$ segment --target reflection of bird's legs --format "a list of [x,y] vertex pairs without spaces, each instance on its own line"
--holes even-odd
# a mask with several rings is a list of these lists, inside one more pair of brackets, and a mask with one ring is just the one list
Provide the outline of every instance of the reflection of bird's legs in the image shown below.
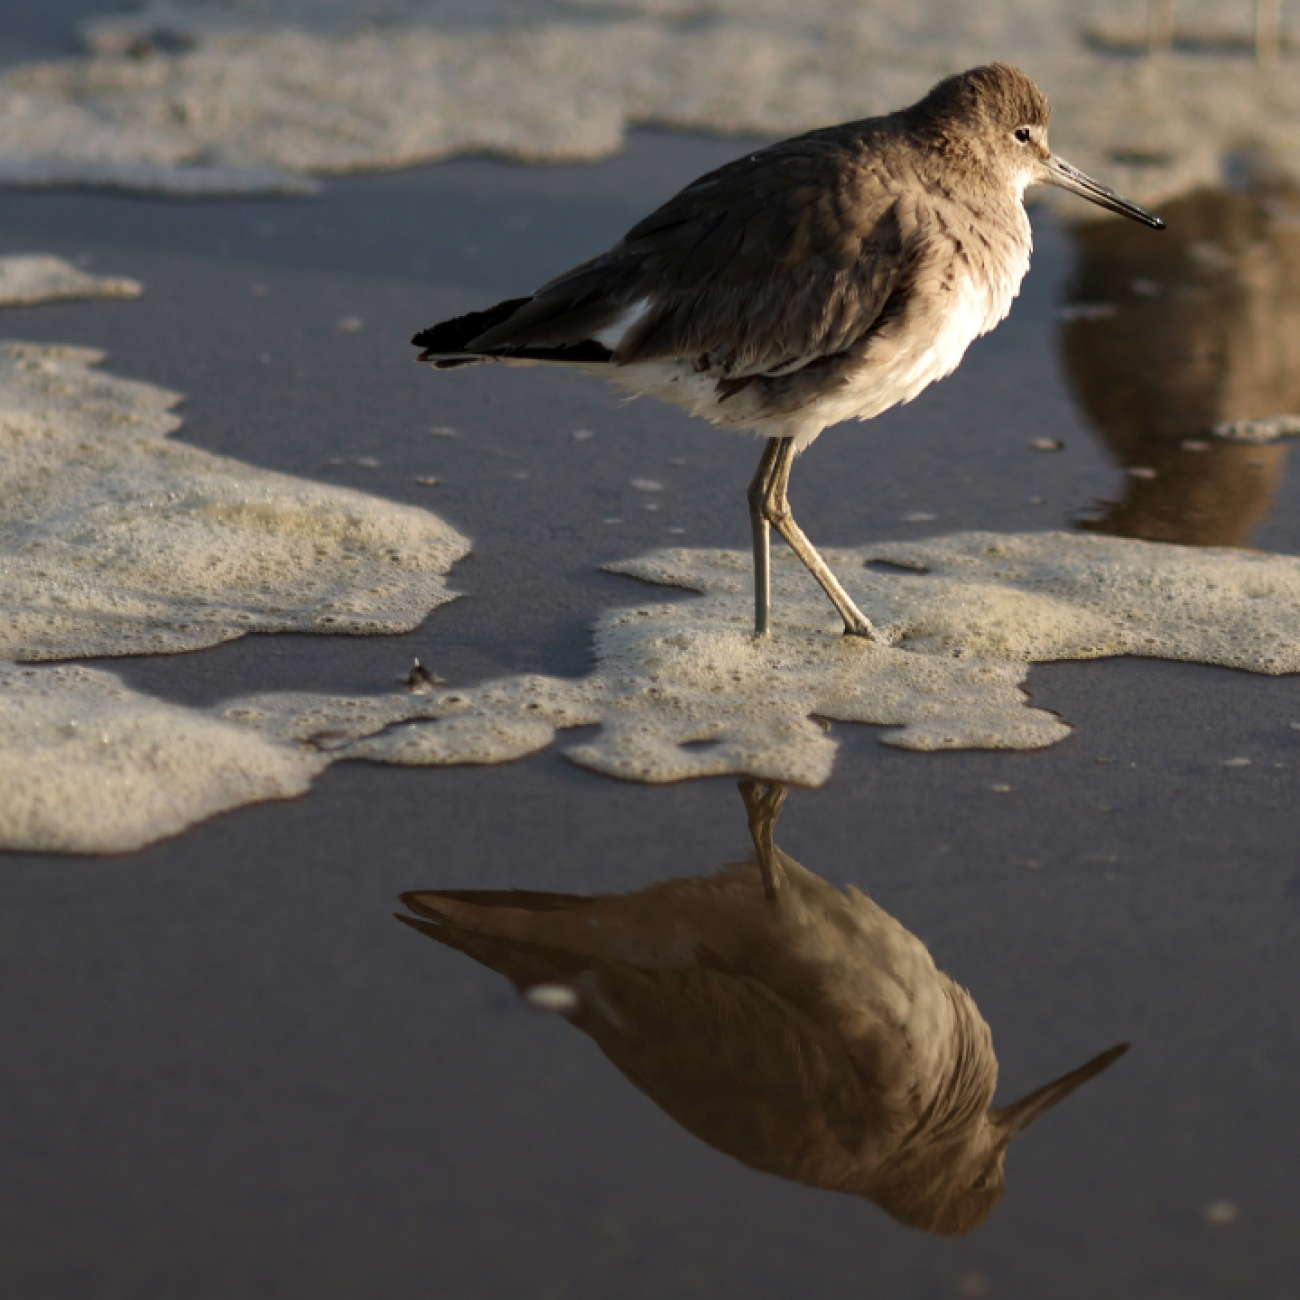
[[873,626],[856,605],[794,519],[788,503],[787,488],[795,453],[793,438],[769,438],[748,492],[753,538],[755,581],[755,637],[768,636],[770,601],[770,541],[769,526],[774,527],[820,584],[845,622],[845,634],[877,640]]
[[[1280,0],[1255,0],[1255,52],[1257,62],[1271,64],[1277,60],[1280,42]],[[1174,28],[1174,0],[1148,0],[1147,48],[1152,54],[1165,52],[1171,48]]]
[[1148,23],[1147,44],[1149,53],[1157,53],[1167,51],[1172,45],[1174,0],[1148,0]]
[[775,826],[787,793],[785,784],[742,780],[737,783],[747,810],[749,828],[762,878],[765,898],[776,900],[779,879],[779,868],[776,862],[774,840]]
[[1280,43],[1280,0],[1256,0],[1255,13],[1255,40],[1257,61],[1270,64],[1276,62],[1278,56]]

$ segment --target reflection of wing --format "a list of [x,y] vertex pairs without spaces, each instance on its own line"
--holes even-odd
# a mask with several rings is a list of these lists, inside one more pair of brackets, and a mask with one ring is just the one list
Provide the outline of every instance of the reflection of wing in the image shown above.
[[[650,971],[604,956],[583,955],[518,938],[491,935],[453,920],[444,913],[440,920],[400,919],[441,943],[458,949],[522,986],[560,981],[576,991],[580,1006],[566,1017],[590,1036],[624,1075],[690,1132],[754,1168],[819,1185],[855,1190],[869,1142],[897,1131],[897,1118],[882,1114],[879,1094],[861,1079],[843,1042],[754,978],[732,972],[721,958],[702,946],[695,961]],[[535,911],[567,906],[560,896],[495,895],[500,905]],[[427,918],[438,914],[441,895],[423,892],[403,898]],[[447,898],[448,911],[462,912],[476,901],[469,891]]]
[[[439,907],[443,899],[469,908],[482,899],[487,907],[503,905],[528,910],[549,910],[591,901],[562,895],[530,895],[520,891],[448,891],[444,892],[420,891],[400,895],[404,904],[419,914],[419,919],[398,913],[396,919],[442,944],[460,951],[508,978],[521,990],[539,983],[564,980],[581,974],[587,964],[586,959],[559,949],[513,938],[500,937],[459,923]],[[555,901],[529,906],[530,899]]]
[[843,1043],[757,981],[710,967],[710,954],[701,952],[702,965],[652,973],[610,964],[593,972],[599,991],[617,1013],[620,1024],[596,1015],[574,1018],[627,1077],[684,1127],[708,1143],[757,1168],[820,1185],[841,1185],[855,1170],[870,1137],[890,1132],[871,1090],[863,1086]]

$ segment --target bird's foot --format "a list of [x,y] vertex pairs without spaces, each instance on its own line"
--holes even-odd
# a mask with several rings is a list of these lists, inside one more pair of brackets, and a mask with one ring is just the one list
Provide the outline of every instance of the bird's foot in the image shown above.
[[856,637],[878,643],[884,643],[884,639],[870,622],[864,616],[859,619],[852,620],[846,619],[843,636]]

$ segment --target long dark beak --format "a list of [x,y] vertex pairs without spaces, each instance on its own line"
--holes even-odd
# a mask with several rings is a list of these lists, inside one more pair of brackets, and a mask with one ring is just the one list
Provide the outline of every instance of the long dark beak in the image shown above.
[[990,1117],[1003,1132],[1007,1142],[1080,1087],[1106,1070],[1128,1050],[1130,1044],[1124,1043],[1109,1049],[1063,1077],[1047,1084],[1009,1106],[992,1111]]
[[1047,175],[1043,178],[1046,182],[1074,193],[1104,208],[1157,229],[1165,229],[1165,224],[1162,219],[1120,196],[1114,191],[1094,180],[1057,156],[1051,155],[1044,165]]

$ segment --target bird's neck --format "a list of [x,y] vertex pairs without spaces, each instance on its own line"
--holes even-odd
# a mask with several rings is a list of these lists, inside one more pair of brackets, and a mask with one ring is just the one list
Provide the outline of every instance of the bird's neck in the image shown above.
[[936,1073],[925,1107],[911,1136],[930,1145],[956,1137],[982,1121],[996,1090],[998,1068],[989,1028],[965,991],[950,982],[945,990],[952,1014],[952,1024],[942,1069]]

